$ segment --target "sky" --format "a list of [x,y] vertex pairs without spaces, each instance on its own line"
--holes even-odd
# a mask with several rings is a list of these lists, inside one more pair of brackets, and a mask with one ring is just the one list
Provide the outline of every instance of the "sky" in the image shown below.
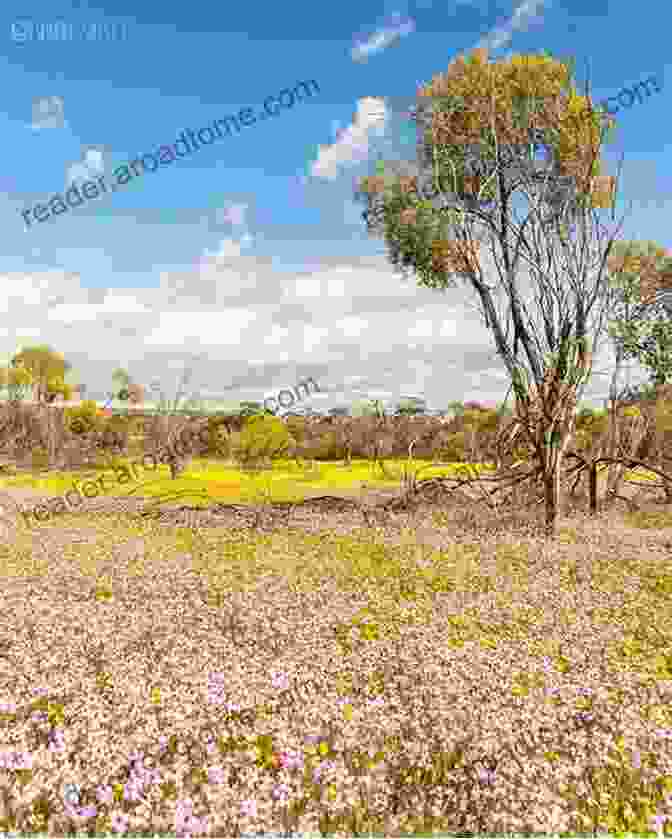
[[[4,0],[0,51],[4,97],[1,105],[0,216],[3,232],[0,334],[0,358],[6,362],[21,346],[48,343],[72,362],[71,382],[85,382],[88,396],[102,400],[112,387],[112,371],[121,365],[144,387],[155,381],[170,399],[185,368],[191,395],[226,403],[262,399],[310,377],[320,385],[309,405],[320,412],[368,398],[393,406],[402,396],[422,396],[431,410],[445,408],[452,400],[498,403],[510,384],[467,285],[435,292],[399,275],[388,261],[383,240],[369,236],[353,193],[358,179],[373,172],[377,159],[415,160],[415,124],[408,117],[418,85],[445,71],[451,59],[476,47],[488,45],[492,59],[547,49],[555,58],[575,57],[578,81],[590,79],[593,101],[601,102],[653,75],[661,91],[618,111],[616,136],[604,153],[607,173],[622,167],[616,213],[627,212],[621,236],[672,245],[667,218],[672,167],[666,72],[669,54],[666,5],[648,0],[637,8],[608,0],[526,0],[522,3],[464,0],[386,5],[384,0],[329,4],[170,3],[97,0],[97,4]],[[106,191],[52,216],[44,207],[87,179],[108,185]],[[612,363],[608,345],[598,359],[584,402],[600,406],[607,393]],[[120,166],[155,151],[164,156],[157,168],[113,186]],[[161,151],[187,130],[209,128],[199,146],[175,160]],[[246,108],[258,115],[270,96],[272,114],[247,120],[238,133],[222,121]],[[642,370],[630,365],[631,382],[644,381]]]

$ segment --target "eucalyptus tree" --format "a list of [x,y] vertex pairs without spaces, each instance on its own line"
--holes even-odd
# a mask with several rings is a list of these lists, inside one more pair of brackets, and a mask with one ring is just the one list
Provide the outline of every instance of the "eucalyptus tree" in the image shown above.
[[356,195],[369,205],[363,214],[370,234],[384,237],[391,264],[405,275],[412,272],[421,286],[443,291],[462,279],[474,296],[513,386],[517,424],[534,451],[536,466],[529,477],[543,481],[547,536],[554,534],[559,506],[563,458],[573,433],[574,408],[589,379],[599,336],[604,332],[612,297],[606,263],[619,228],[609,231],[597,211],[614,205],[617,179],[601,174],[600,152],[614,120],[592,106],[589,95],[581,96],[573,83],[571,62],[556,61],[549,54],[521,55],[490,63],[487,50],[475,50],[469,58],[460,57],[418,92],[418,142],[416,162],[379,163],[377,175],[364,179]]

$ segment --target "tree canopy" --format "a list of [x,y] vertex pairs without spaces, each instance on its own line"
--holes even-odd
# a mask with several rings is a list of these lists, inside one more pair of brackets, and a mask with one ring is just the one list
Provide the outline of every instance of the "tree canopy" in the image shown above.
[[36,398],[38,402],[51,403],[60,392],[65,399],[69,399],[72,393],[72,387],[65,382],[65,376],[72,369],[72,365],[59,353],[48,345],[26,346],[11,358],[11,367],[15,369],[22,368],[29,373],[36,388]]

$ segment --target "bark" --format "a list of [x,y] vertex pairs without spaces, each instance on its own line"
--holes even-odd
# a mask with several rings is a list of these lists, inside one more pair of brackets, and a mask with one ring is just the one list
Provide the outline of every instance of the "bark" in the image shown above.
[[568,434],[560,446],[547,446],[544,455],[543,481],[544,485],[545,517],[545,534],[547,538],[553,538],[556,532],[557,520],[561,512],[561,486],[562,468],[564,461],[564,454],[570,439]]
[[[533,401],[530,393],[522,394],[522,399],[516,399],[517,413],[526,436],[532,445],[541,468],[541,480],[543,484],[545,509],[545,538],[551,538],[555,535],[558,516],[560,514],[562,469],[566,452],[573,436],[576,421],[575,412],[577,397],[576,388],[566,384],[559,386],[556,367],[547,371],[546,382],[534,395]],[[581,363],[585,365],[585,357]]]

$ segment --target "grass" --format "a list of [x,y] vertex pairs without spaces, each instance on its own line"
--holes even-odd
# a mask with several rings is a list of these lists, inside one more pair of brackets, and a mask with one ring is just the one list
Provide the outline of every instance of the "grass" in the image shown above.
[[[173,481],[168,466],[159,465],[157,469],[137,469],[136,474],[141,474],[141,481],[121,482],[110,469],[103,469],[72,472],[54,472],[44,477],[27,475],[0,479],[0,488],[13,488],[33,489],[50,494],[58,495],[106,473],[110,475],[110,480],[105,482],[106,492],[98,495],[132,496],[150,498],[159,497],[166,494],[195,493],[194,506],[207,506],[211,501],[196,499],[196,493],[205,492],[210,499],[232,503],[243,502],[259,491],[259,486],[268,487],[275,501],[289,501],[303,498],[306,494],[346,490],[357,490],[364,481],[372,488],[391,489],[398,487],[406,462],[401,460],[386,461],[386,470],[397,478],[381,477],[380,470],[366,460],[354,460],[350,466],[339,463],[317,463],[303,467],[292,461],[277,461],[271,471],[265,471],[257,475],[247,475],[232,464],[210,462],[204,459],[193,459],[187,472]],[[449,464],[434,466],[418,461],[416,467],[422,470],[421,478],[454,475],[461,464]],[[119,458],[118,463],[127,467],[138,463],[139,459]],[[488,470],[488,464],[480,469]]]
[[[1,831],[142,835],[240,836],[255,831],[290,831],[329,835],[552,832],[568,836],[591,831],[655,836],[654,815],[672,833],[672,561],[669,547],[672,513],[565,518],[553,543],[513,532],[499,537],[459,532],[453,509],[407,520],[399,531],[353,526],[345,533],[335,520],[316,521],[314,533],[290,527],[262,534],[221,527],[197,531],[100,514],[66,513],[0,546],[4,607],[0,616],[0,700],[0,754],[8,755],[0,777]],[[274,498],[296,485],[327,491],[376,479],[370,467],[323,464],[321,474],[303,482],[288,462],[278,469]],[[197,461],[188,476],[168,485],[201,481],[214,498],[219,490],[241,498],[247,481],[227,466]],[[65,783],[78,784],[78,802],[68,807],[62,792]],[[427,547],[417,535],[429,529],[441,546]]]

